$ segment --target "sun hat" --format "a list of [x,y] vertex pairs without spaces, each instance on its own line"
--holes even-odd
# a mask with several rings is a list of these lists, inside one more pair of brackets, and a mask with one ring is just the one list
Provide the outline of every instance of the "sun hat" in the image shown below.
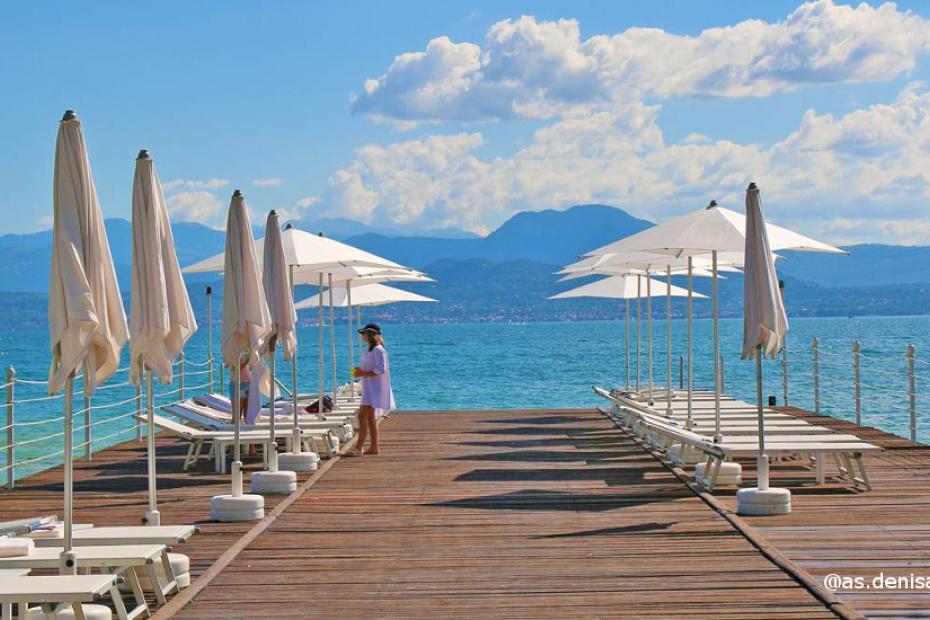
[[362,328],[358,330],[358,333],[362,334],[366,333],[370,333],[378,335],[381,335],[381,330],[378,324],[374,323],[368,323]]

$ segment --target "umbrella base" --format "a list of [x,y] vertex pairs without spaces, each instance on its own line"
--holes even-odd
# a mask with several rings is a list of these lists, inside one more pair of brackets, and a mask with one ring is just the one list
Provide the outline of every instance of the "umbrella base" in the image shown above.
[[749,516],[779,515],[791,513],[791,495],[789,489],[775,488],[770,488],[763,490],[754,487],[741,489],[737,492],[738,515]]
[[[739,486],[742,481],[741,475],[742,469],[741,464],[733,462],[722,462],[714,486]],[[700,462],[695,465],[695,477],[697,481],[706,484],[710,481],[705,473],[706,466],[706,462]]]
[[[189,586],[191,580],[189,571],[190,569],[190,562],[188,556],[180,553],[170,552],[168,554],[169,561],[179,589],[183,589]],[[138,567],[134,569],[139,579],[140,585],[144,591],[149,592],[154,589],[149,576],[148,571],[141,567]],[[167,578],[162,565],[160,561],[155,563],[155,569],[162,583],[166,583]],[[130,584],[125,581],[119,585],[119,589],[124,592],[132,592]]]
[[296,473],[292,471],[278,469],[278,471],[260,471],[252,473],[251,478],[251,492],[257,494],[288,494],[296,491],[297,485]]
[[264,518],[264,499],[261,495],[246,494],[238,496],[226,495],[214,496],[211,500],[211,510],[210,517],[211,521],[226,522],[257,521]]
[[[60,606],[49,616],[43,611],[41,607],[32,607],[25,613],[21,616],[26,620],[46,620],[50,617],[56,620],[73,620],[76,616],[70,604],[65,606]],[[112,620],[113,614],[108,606],[96,604],[81,604],[82,612],[86,620]]]
[[286,471],[295,472],[299,471],[304,472],[316,471],[319,466],[319,456],[313,452],[300,452],[298,453],[280,453],[278,456],[278,463],[279,471]]

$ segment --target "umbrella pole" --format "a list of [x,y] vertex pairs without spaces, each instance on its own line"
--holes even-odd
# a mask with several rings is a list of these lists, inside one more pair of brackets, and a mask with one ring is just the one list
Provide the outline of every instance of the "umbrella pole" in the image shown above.
[[339,390],[338,381],[336,357],[335,324],[333,288],[332,274],[328,274],[328,294],[330,327],[330,345],[333,397],[333,409],[338,409],[338,394]]
[[712,274],[713,296],[713,324],[714,384],[715,426],[714,443],[722,443],[720,401],[719,346],[718,313],[718,279],[717,250],[712,250]]
[[641,276],[637,275],[637,299],[636,303],[637,309],[636,332],[636,357],[635,364],[636,368],[635,389],[636,394],[639,395],[640,389],[640,384],[641,372],[640,368],[641,348]]
[[149,505],[143,519],[143,524],[153,526],[160,526],[160,514],[157,508],[157,483],[156,478],[157,472],[155,438],[154,413],[153,384],[152,370],[143,365],[146,385],[146,416],[148,483]]
[[652,327],[652,306],[651,283],[652,279],[647,271],[646,278],[647,298],[646,302],[647,308],[647,361],[648,369],[647,373],[648,385],[648,398],[651,404],[653,396],[654,379],[653,378],[653,350]]
[[629,299],[625,299],[625,339],[626,361],[626,389],[629,390],[631,383],[631,358],[630,354],[631,350],[630,343],[630,303]]
[[[348,344],[349,366],[350,369],[354,368],[354,343],[352,313],[351,280],[347,280],[346,284],[347,300],[347,336]],[[350,398],[355,398],[355,382],[353,374],[349,373]]]
[[242,488],[240,436],[241,416],[242,416],[241,405],[241,368],[242,360],[240,351],[237,357],[236,370],[236,374],[234,378],[235,388],[235,400],[233,404],[233,410],[235,418],[234,423],[234,460],[231,471],[232,472],[231,479],[232,485],[231,494],[234,498],[242,496]]
[[769,490],[769,460],[765,450],[764,421],[763,405],[762,368],[762,346],[757,347],[756,364],[757,385],[756,387],[758,420],[759,452],[757,467],[757,488],[761,491]]
[[[63,550],[59,557],[60,573],[72,575],[76,574],[76,557],[73,551],[72,529],[73,519],[73,393],[74,372],[68,375],[65,383],[64,406],[64,457],[63,470],[64,504],[63,508],[64,531]],[[85,384],[84,389],[87,389],[85,372],[84,376]]]
[[691,391],[692,387],[691,380],[691,372],[693,368],[691,361],[692,333],[691,319],[694,312],[694,289],[692,285],[692,275],[694,262],[690,256],[688,258],[688,420],[686,424],[687,428],[694,428],[694,421],[691,415]]
[[666,416],[672,418],[672,369],[671,344],[671,266],[666,266],[666,362],[667,384],[667,397]]
[[206,290],[208,305],[208,317],[207,321],[208,347],[209,372],[208,376],[209,380],[209,389],[210,393],[215,393],[214,376],[213,338],[212,299],[212,287],[207,285]]
[[276,383],[276,344],[277,336],[272,336],[269,340],[270,374],[269,433],[270,444],[269,445],[270,451],[267,457],[269,472],[276,472],[278,468],[277,463],[276,422],[276,401],[275,397]]
[[319,392],[318,399],[318,416],[323,419],[323,401],[325,392],[324,383],[324,359],[323,355],[324,343],[324,335],[323,337],[324,323],[323,290],[323,274],[320,272],[318,283],[318,388]]
[[[293,415],[292,446],[291,451],[294,453],[300,453],[302,449],[301,442],[301,433],[298,420],[298,375],[297,371],[298,365],[296,346],[295,348],[291,363],[292,373],[292,403]],[[290,264],[289,269],[290,280],[292,292],[292,299],[295,298],[294,266]]]

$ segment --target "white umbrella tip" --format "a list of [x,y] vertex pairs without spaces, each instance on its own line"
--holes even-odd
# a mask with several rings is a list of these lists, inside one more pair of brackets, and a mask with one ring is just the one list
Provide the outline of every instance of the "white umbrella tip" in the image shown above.
[[146,149],[141,149],[138,154],[137,159],[138,160],[150,160],[151,158],[148,150]]
[[715,201],[717,200],[711,200],[706,208],[707,209],[716,208],[718,205],[719,204]]
[[66,110],[62,118],[62,122],[77,120],[77,116],[74,110]]

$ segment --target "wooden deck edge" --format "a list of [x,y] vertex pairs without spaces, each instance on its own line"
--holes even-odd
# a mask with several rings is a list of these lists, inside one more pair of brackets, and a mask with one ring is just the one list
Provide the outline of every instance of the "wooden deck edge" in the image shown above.
[[671,466],[650,446],[608,417],[614,425],[677,477],[691,491],[728,522],[767,559],[775,565],[826,606],[831,611],[844,620],[866,620],[863,614],[828,590],[813,576],[779,551],[757,532],[743,519],[729,509],[714,496],[691,481],[683,468]]
[[358,439],[357,433],[340,453],[329,459],[290,495],[276,505],[273,510],[238,539],[238,541],[217,558],[211,565],[186,588],[181,591],[151,616],[151,620],[167,620],[179,612],[199,594],[250,544],[270,526],[280,515],[316,483],[330,469],[342,458],[342,454],[347,450],[354,447]]

